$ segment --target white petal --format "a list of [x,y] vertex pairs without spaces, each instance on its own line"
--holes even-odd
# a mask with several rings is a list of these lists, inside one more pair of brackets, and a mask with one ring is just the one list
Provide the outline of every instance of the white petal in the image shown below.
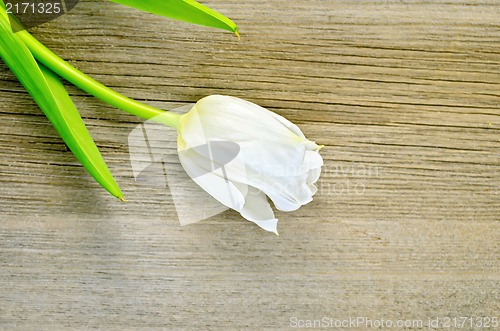
[[202,145],[207,143],[208,139],[204,133],[203,127],[201,119],[198,115],[197,104],[195,104],[188,113],[181,116],[179,123],[178,148],[181,150],[187,149],[191,147]]
[[199,186],[216,199],[223,204],[228,207],[238,211],[244,206],[244,195],[231,182],[225,173],[220,169],[212,171],[206,171],[202,174],[205,169],[201,169],[200,165],[195,162],[190,158],[186,157],[184,153],[179,153],[179,159],[183,167],[188,174],[196,172],[197,176],[191,176],[192,178]]
[[308,184],[308,186],[311,191],[311,196],[314,196],[317,191],[317,187],[313,184]]
[[[321,168],[323,165],[323,160],[321,156],[318,152],[314,151],[306,151],[304,162],[304,167],[307,171],[307,177],[306,181],[308,185],[316,183],[320,176],[321,172]],[[313,190],[313,195],[315,191],[317,191]]]
[[321,166],[320,168],[310,169],[308,173],[307,179],[306,181],[308,185],[316,183],[320,176],[321,172]]
[[270,219],[272,220],[258,221],[252,221],[256,224],[263,229],[267,231],[275,233],[277,235],[279,235],[277,228],[278,219]]
[[240,143],[240,153],[245,161],[246,167],[252,169],[257,174],[261,176],[267,176],[286,177],[299,175],[307,172],[303,167],[303,164],[306,151],[302,144],[292,144],[287,142],[277,141],[256,140],[248,143]]
[[274,118],[284,126],[291,131],[296,135],[302,138],[306,138],[305,137],[303,133],[298,126],[291,122],[287,119],[284,117],[280,115],[270,111],[271,114],[273,118]]
[[305,187],[301,187],[301,191],[305,192],[304,194],[307,198],[299,200],[292,200],[290,196],[288,196],[281,194],[275,194],[269,193],[269,197],[273,202],[276,208],[279,210],[288,212],[297,210],[302,206],[312,201],[312,190],[307,186],[303,186]]
[[298,176],[282,177],[265,178],[258,180],[250,176],[250,185],[258,188],[264,192],[273,202],[277,209],[284,211],[293,211],[298,209],[303,205],[312,201],[312,193],[307,184],[306,183],[306,174]]
[[307,150],[305,154],[304,161],[304,166],[306,169],[306,171],[310,169],[320,168],[324,164],[322,156],[316,151],[313,151]]
[[245,204],[241,211],[241,215],[246,219],[255,223],[260,227],[267,231],[273,232],[278,234],[277,229],[277,224],[278,220],[275,218],[274,213],[269,203],[265,194],[256,188],[251,187],[248,189],[248,193],[245,197]]
[[202,124],[205,135],[210,138],[216,137],[222,140],[237,142],[252,141],[257,138],[268,141],[276,139],[292,141],[303,138],[295,133],[291,128],[283,124],[285,118],[278,120],[277,115],[266,109],[255,104],[242,99],[227,96],[215,95],[211,95],[198,101],[196,105],[188,114],[182,125],[181,132],[185,131],[184,124],[188,125],[192,121],[191,117],[198,116],[199,120]]

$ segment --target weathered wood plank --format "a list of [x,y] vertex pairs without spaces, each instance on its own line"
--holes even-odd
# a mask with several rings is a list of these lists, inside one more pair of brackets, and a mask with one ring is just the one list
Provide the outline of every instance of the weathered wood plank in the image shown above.
[[129,96],[169,110],[215,92],[239,96],[266,106],[299,124],[308,137],[324,145],[325,168],[315,201],[294,213],[276,213],[280,219],[280,237],[268,235],[229,210],[195,225],[179,227],[170,193],[161,187],[150,187],[134,182],[128,154],[128,134],[142,121],[110,107],[71,86],[69,90],[129,201],[121,204],[96,185],[63,144],[46,119],[5,66],[0,64],[0,182],[0,330],[100,329],[290,329],[290,318],[307,319],[363,317],[374,319],[420,319],[426,323],[429,317],[499,316],[500,228],[500,4],[495,0],[470,3],[465,1],[342,1],[296,0],[248,1],[214,0],[205,3],[234,19],[240,27],[242,41],[227,33],[171,21],[104,1],[83,1],[69,14],[32,30],[33,34],[62,57],[93,77]]

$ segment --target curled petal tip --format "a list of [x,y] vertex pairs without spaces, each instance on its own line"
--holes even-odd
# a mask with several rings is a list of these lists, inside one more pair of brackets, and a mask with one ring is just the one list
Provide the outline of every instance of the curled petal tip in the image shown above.
[[127,200],[122,196],[118,198],[120,199],[119,200],[123,202],[127,202]]
[[240,39],[241,41],[240,35],[238,31],[239,30],[235,30],[234,32],[239,42]]
[[321,149],[325,147],[325,145],[318,145],[318,147],[314,150],[318,152],[321,150]]

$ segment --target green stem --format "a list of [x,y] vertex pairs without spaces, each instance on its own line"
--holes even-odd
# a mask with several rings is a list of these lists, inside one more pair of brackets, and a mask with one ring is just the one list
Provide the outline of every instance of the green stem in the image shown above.
[[142,103],[127,97],[109,88],[93,79],[80,71],[62,59],[46,47],[25,30],[16,33],[20,39],[24,42],[35,58],[56,73],[68,81],[90,94],[117,108],[142,118],[161,123],[174,128],[178,127],[180,115],[153,107]]

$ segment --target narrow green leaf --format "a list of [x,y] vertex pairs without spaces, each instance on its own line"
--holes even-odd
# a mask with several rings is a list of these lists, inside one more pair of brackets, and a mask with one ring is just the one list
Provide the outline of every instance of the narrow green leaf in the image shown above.
[[234,32],[238,37],[238,29],[235,23],[225,16],[193,0],[110,0],[114,2],[132,7],[155,14],[183,21],[196,24],[218,28]]
[[123,200],[123,195],[101,155],[69,95],[57,75],[43,65],[38,64],[55,98],[58,108],[55,112],[47,116],[66,143],[78,159],[96,181],[115,197]]
[[2,1],[0,1],[0,46],[0,56],[17,77],[40,107],[71,150],[96,181],[115,197],[122,199],[123,195],[111,174],[83,122],[80,116],[63,85],[55,74],[43,66],[39,66],[28,49],[20,39],[13,33]]

